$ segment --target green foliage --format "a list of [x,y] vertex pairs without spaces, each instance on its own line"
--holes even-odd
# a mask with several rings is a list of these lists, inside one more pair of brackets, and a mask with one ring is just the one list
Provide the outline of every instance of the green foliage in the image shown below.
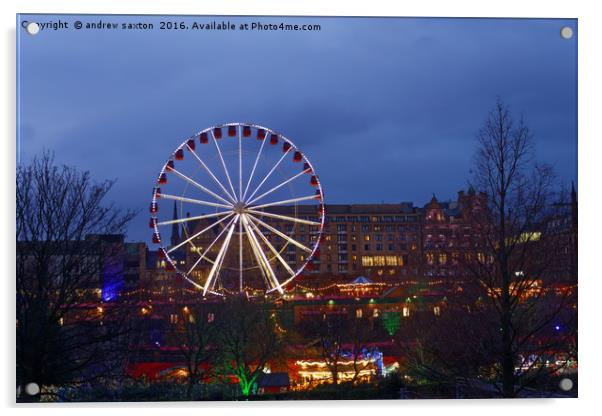
[[382,312],[382,319],[383,325],[389,335],[392,336],[399,330],[401,322],[401,317],[399,312]]

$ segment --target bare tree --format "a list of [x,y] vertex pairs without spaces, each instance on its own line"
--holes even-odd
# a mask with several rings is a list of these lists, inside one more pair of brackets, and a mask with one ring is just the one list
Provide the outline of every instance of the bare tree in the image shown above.
[[489,379],[489,370],[496,365],[495,348],[496,317],[488,310],[480,306],[481,302],[463,292],[448,296],[448,303],[437,316],[429,310],[417,312],[410,318],[404,318],[394,338],[395,343],[402,354],[402,363],[405,373],[419,382],[425,381],[445,386],[453,386],[456,380],[460,379],[469,386],[481,378]]
[[247,396],[255,391],[258,379],[267,367],[271,359],[277,356],[284,345],[284,335],[281,331],[275,314],[269,311],[266,303],[257,301],[253,302],[241,296],[229,298],[218,313],[220,337],[219,345],[221,350],[222,366],[223,374],[228,377],[233,376],[237,378],[242,394]]
[[103,375],[123,364],[117,353],[125,351],[124,337],[127,332],[126,305],[119,307],[113,304],[100,305],[99,286],[106,274],[119,274],[119,256],[123,247],[113,235],[122,233],[134,214],[122,211],[104,201],[113,184],[112,180],[94,184],[88,172],[82,173],[71,167],[55,165],[52,154],[45,153],[28,164],[18,167],[16,178],[16,224],[17,258],[16,276],[17,298],[17,384],[22,387],[31,382],[37,383],[45,393],[44,387],[86,382]]
[[318,346],[319,352],[332,376],[332,384],[339,384],[339,373],[341,370],[341,363],[344,359],[344,350],[343,348],[344,334],[347,327],[347,316],[340,314],[324,314],[321,320],[314,320],[308,323],[305,328],[305,333],[306,337],[315,339]]
[[355,383],[359,381],[362,371],[370,368],[374,365],[370,358],[377,350],[369,344],[375,339],[374,317],[357,317],[354,319],[352,318],[348,326],[347,335],[349,343],[349,354],[352,362],[352,366],[354,374],[350,382]]
[[210,381],[214,376],[214,367],[220,355],[219,340],[219,326],[215,319],[215,310],[214,305],[202,305],[186,306],[181,310],[179,325],[174,325],[174,332],[173,336],[179,348],[187,369],[187,399],[192,399],[194,387],[200,383]]
[[570,289],[561,293],[553,289],[559,278],[550,267],[565,241],[554,236],[548,226],[552,218],[562,215],[556,209],[559,196],[554,174],[550,166],[538,164],[535,158],[533,137],[523,118],[516,121],[505,104],[498,100],[493,111],[488,116],[478,134],[478,149],[475,157],[474,186],[487,195],[487,206],[473,206],[476,241],[473,255],[464,261],[473,281],[484,289],[485,295],[482,299],[497,318],[494,323],[497,335],[490,344],[498,364],[494,367],[501,381],[501,392],[504,397],[515,397],[521,389],[530,385],[536,375],[545,370],[544,355],[562,337],[551,329],[559,319],[572,319],[572,313],[566,314],[571,302]]

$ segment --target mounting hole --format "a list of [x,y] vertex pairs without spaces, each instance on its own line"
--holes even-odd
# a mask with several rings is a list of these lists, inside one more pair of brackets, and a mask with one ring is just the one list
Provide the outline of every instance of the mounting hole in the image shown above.
[[34,396],[40,393],[40,388],[38,384],[33,382],[32,383],[28,383],[25,387],[25,393],[31,396]]
[[563,39],[571,39],[573,36],[573,32],[572,28],[568,26],[561,27],[560,34]]
[[562,378],[564,379],[560,380],[559,385],[560,389],[564,391],[570,391],[573,387],[573,383],[571,379],[567,378]]
[[26,27],[27,32],[31,35],[35,35],[40,32],[40,27],[37,23],[33,22],[31,22],[27,24]]

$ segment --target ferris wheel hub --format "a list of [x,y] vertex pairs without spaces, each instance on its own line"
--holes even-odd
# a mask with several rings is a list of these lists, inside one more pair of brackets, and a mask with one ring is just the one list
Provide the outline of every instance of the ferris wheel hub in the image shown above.
[[242,214],[245,212],[246,208],[246,204],[243,202],[238,202],[233,205],[233,211],[238,214]]

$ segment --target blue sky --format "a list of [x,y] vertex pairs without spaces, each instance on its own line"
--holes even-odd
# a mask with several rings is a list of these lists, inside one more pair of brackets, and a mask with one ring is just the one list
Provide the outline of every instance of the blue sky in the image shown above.
[[83,22],[153,22],[156,29],[162,20],[206,23],[210,21],[321,24],[320,32],[152,31],[44,30],[34,37],[19,31],[19,158],[25,163],[45,148],[54,151],[58,161],[90,171],[96,179],[116,178],[117,182],[109,197],[121,206],[142,210],[128,232],[128,240],[148,240],[148,202],[156,174],[169,154],[186,137],[210,125],[232,121],[251,121],[284,133],[303,149],[318,171],[329,203],[369,203],[410,201],[423,206],[435,192],[440,199],[455,198],[457,191],[466,187],[478,129],[499,95],[517,116],[523,113],[534,135],[538,160],[552,164],[562,182],[577,180],[577,39],[564,40],[558,33],[567,24],[577,33],[576,20],[490,19],[200,17],[119,16],[21,16],[21,20]]

